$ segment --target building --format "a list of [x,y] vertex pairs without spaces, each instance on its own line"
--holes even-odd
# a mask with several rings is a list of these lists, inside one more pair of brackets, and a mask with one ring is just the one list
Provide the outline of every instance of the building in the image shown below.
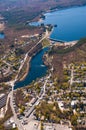
[[7,98],[7,94],[1,94],[0,97],[0,118],[3,118],[5,114],[5,109]]

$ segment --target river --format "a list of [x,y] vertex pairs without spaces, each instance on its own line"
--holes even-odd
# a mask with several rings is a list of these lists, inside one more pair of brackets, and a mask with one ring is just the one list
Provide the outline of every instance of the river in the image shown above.
[[38,78],[42,77],[43,75],[44,77],[47,71],[47,67],[44,65],[43,61],[43,58],[42,58],[44,54],[48,49],[49,48],[45,48],[43,49],[32,58],[30,65],[30,70],[27,75],[25,79],[22,81],[16,83],[14,87],[14,89],[26,86],[32,82],[32,81],[37,79]]
[[[86,36],[86,6],[82,6],[84,7],[76,7],[68,9],[61,10],[53,12],[47,13],[45,15],[46,17],[44,21],[42,21],[42,23],[47,24],[53,24],[53,25],[57,24],[57,27],[55,27],[50,37],[54,39],[66,41],[80,40],[79,39]],[[15,89],[18,88],[23,87],[31,83],[32,81],[45,75],[47,71],[47,67],[43,65],[43,61],[42,58],[44,53],[46,52],[47,48],[46,48],[42,50],[36,55],[32,58],[30,66],[30,70],[27,75],[25,79],[22,81],[15,84]],[[37,25],[41,23],[37,22],[35,23],[30,23],[33,25]]]

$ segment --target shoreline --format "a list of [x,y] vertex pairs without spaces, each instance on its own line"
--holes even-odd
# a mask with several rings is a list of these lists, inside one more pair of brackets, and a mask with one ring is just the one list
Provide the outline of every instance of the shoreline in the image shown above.
[[[49,13],[53,13],[54,12],[68,9],[75,8],[82,7],[86,6],[86,4],[82,5],[74,5],[66,7],[59,7],[61,8],[56,7],[55,9],[52,9],[44,11],[41,13],[40,14],[41,16],[43,14],[45,16],[45,20],[46,18],[45,14]],[[36,21],[35,18],[31,21],[30,22],[30,23],[35,22],[40,22],[40,18],[41,19],[39,16],[39,15],[36,17]],[[42,21],[43,21],[43,20],[42,19]]]
[[74,5],[66,7],[61,7],[59,8],[57,7],[54,9],[47,10],[44,14],[48,13],[52,13],[52,12],[64,10],[74,8],[82,7],[86,6],[86,4],[84,5]]
[[[16,81],[19,82],[23,81],[26,77],[30,70],[31,65],[30,67],[30,65],[32,58],[38,54],[41,50],[45,48],[46,47],[42,47],[42,49],[38,50],[37,53],[36,53],[31,57],[28,59],[26,65],[27,63],[27,67],[25,71],[23,76],[18,80]],[[63,45],[64,46],[70,46],[70,47],[75,45],[76,44],[78,40],[75,41],[68,42],[64,42]],[[47,65],[44,59],[45,55],[43,55],[43,62],[48,68],[49,66],[49,62]],[[61,42],[55,44],[58,44],[58,46],[62,46]]]
[[[8,83],[12,86],[13,83],[15,87],[15,85],[18,81],[19,82],[23,81],[26,77],[29,72],[28,72],[30,69],[30,63],[32,59],[37,53],[43,49],[45,48],[43,46],[37,50],[36,50],[35,54],[34,52],[32,56],[28,56],[27,59],[27,60],[21,68],[21,72],[25,64],[26,64],[27,67],[26,67],[25,71],[24,71],[22,76],[21,77],[17,76],[20,75],[20,71],[19,74],[15,77],[16,78],[12,80],[7,82],[3,82],[6,84],[8,84]],[[46,33],[44,37],[38,42],[38,44],[42,42],[41,41],[45,38],[48,38],[49,34],[47,30]],[[29,58],[29,59],[28,60],[28,58]]]
[[[19,82],[20,82],[24,80],[28,74],[30,70],[31,65],[30,67],[30,65],[32,58],[38,54],[41,50],[51,45],[51,42],[50,45],[43,47],[39,50],[35,51],[37,52],[35,53],[30,57],[29,56],[25,64],[23,65],[27,64],[25,65],[27,66],[22,76],[17,78],[16,82],[14,83]],[[59,46],[63,45],[64,46],[69,46],[67,45],[71,46],[71,43],[73,46],[72,42],[74,42],[74,46],[76,44],[78,40],[74,41],[66,42],[65,41],[62,45],[61,42],[59,42],[55,43]],[[53,26],[52,30],[48,33],[48,35],[47,39],[50,41],[49,37],[51,34],[54,28]],[[46,64],[45,60],[43,60],[44,63],[48,68],[49,66],[49,64]],[[43,54],[43,59],[44,59],[45,54],[44,56]],[[55,45],[55,44],[54,43],[54,45]],[[17,89],[17,88],[16,87],[16,89]]]
[[27,61],[26,65],[26,69],[23,75],[21,75],[23,76],[19,78],[18,82],[19,82],[23,81],[26,77],[30,69],[30,62],[32,58],[31,56]]
[[[24,74],[20,79],[19,81],[18,78],[14,84],[16,83],[19,82],[23,81],[26,77],[30,70],[30,66],[31,68],[30,64],[33,57],[37,55],[38,52],[39,53],[42,49],[46,48],[47,47],[42,47],[39,51],[38,49],[37,53],[35,53],[32,57],[29,57],[31,58],[27,61],[26,65],[27,63],[27,67],[25,72],[24,73]],[[49,63],[50,62],[45,62],[45,53],[43,56],[43,62],[46,67],[48,67],[48,69],[50,69],[49,66],[50,68]],[[58,44],[60,47],[61,43],[60,42],[56,44]],[[69,44],[71,43],[69,42],[67,42],[67,47],[68,45]],[[75,42],[74,45],[78,42],[74,41],[72,42]],[[17,87],[15,90],[18,89]],[[63,46],[65,46],[64,43]],[[27,86],[22,86],[25,87]],[[9,82],[8,81],[8,83],[9,83]],[[15,86],[16,85],[14,85],[14,86]]]
[[[38,50],[37,53],[33,54],[33,56],[29,58],[31,59],[27,60],[27,64],[26,62],[27,66],[27,67],[25,71],[23,76],[19,79],[17,79],[17,82],[20,82],[24,80],[29,73],[31,65],[30,67],[30,65],[32,58],[37,55],[43,48],[44,50],[43,46],[42,49]],[[16,83],[16,82],[15,81],[15,83]]]
[[[72,7],[62,8],[57,10],[57,9],[54,9],[53,12],[60,11],[61,10],[61,11],[65,9],[66,11],[67,9],[72,9],[72,8],[83,8],[83,7],[86,7],[86,5],[78,5],[78,6],[72,6]],[[77,37],[75,39],[72,38],[70,41],[69,41],[69,39],[67,39],[64,41],[59,39],[54,39],[58,41],[61,41],[65,43],[65,42],[72,42],[72,41],[77,41],[77,39],[78,39],[78,40],[81,39],[79,37],[77,38]],[[53,26],[53,28],[50,34],[49,39],[53,39],[52,41],[54,40],[52,37],[53,37],[53,33],[55,29],[53,23],[51,22],[52,27]],[[52,13],[52,11],[50,10],[48,12],[47,11],[42,14],[45,15],[45,20],[42,20],[45,25],[46,26],[49,23],[46,24],[46,22],[45,22],[47,18],[46,18],[46,15],[49,12]],[[40,25],[40,18],[34,22],[37,22],[37,24],[39,24]],[[32,25],[34,26],[39,26],[34,24],[32,21],[31,23],[33,23]],[[57,29],[59,25],[57,25]],[[56,37],[57,38],[57,37]],[[79,39],[78,38],[79,38]],[[67,40],[67,41],[66,41]]]

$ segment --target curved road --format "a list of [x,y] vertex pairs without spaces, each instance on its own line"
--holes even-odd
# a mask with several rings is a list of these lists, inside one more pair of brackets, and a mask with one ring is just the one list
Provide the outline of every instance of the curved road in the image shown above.
[[[7,105],[8,103],[9,98],[10,100],[10,105],[14,116],[14,120],[18,128],[18,130],[25,130],[24,127],[17,117],[17,115],[14,108],[13,103],[13,95],[14,89],[14,85],[17,80],[19,74],[23,66],[27,59],[28,55],[28,53],[29,53],[41,42],[46,38],[50,35],[49,34],[47,30],[46,29],[46,33],[44,37],[33,47],[27,52],[23,61],[21,65],[20,66],[18,73],[15,78],[15,80],[9,82],[6,84],[10,84],[12,86],[12,90],[9,94],[9,96],[7,100]],[[39,97],[33,106],[32,106],[30,110],[27,114],[29,114],[28,118],[29,118],[31,114],[34,110],[34,106],[38,104],[39,104],[40,100],[40,99]],[[44,91],[41,97],[42,99],[43,97],[43,96],[45,93],[45,89],[48,79],[47,79],[44,84],[44,88],[43,86],[44,90]]]

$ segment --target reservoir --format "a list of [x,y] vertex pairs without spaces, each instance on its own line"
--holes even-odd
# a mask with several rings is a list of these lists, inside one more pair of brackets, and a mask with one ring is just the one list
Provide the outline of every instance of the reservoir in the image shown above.
[[25,79],[22,81],[16,83],[14,89],[18,88],[23,87],[29,84],[34,80],[37,80],[35,79],[42,77],[43,75],[44,77],[47,71],[47,67],[44,65],[43,61],[43,57],[44,53],[49,49],[47,48],[45,48],[43,49],[32,58],[30,65],[30,69]]
[[[60,10],[53,12],[47,13],[45,14],[46,18],[41,23],[48,24],[58,25],[56,26],[58,27],[55,27],[50,37],[54,39],[66,41],[69,41],[78,40],[83,37],[86,37],[86,6],[82,6],[84,7],[76,7],[68,9]],[[47,68],[48,67],[44,66],[42,58],[44,53],[47,51],[47,48],[45,48],[42,50],[36,55],[32,58],[30,65],[30,70],[27,75],[25,79],[23,81],[19,82],[16,83],[14,88],[16,89],[17,88],[23,87],[30,84],[33,80],[37,80],[36,79],[46,75],[47,69]],[[31,23],[32,25],[36,25],[40,24],[40,22],[34,22],[36,23]]]
[[44,14],[45,16],[45,20],[44,20],[41,22],[34,22],[30,24],[35,25],[40,25],[42,23],[46,24],[44,25],[48,24],[57,25],[57,27],[55,27],[50,37],[51,38],[64,41],[69,41],[80,40],[78,39],[82,38],[86,36],[86,6],[81,6],[83,7],[75,7],[67,9],[55,11],[56,12],[52,12]]

